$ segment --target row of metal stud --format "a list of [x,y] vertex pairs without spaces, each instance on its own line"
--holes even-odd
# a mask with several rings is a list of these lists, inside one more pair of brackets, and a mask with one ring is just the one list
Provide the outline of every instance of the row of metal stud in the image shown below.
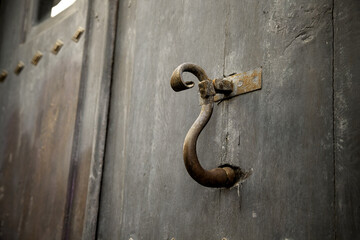
[[[58,39],[55,44],[52,48],[51,52],[56,56],[61,49],[64,44],[60,39]],[[72,37],[72,40],[77,43],[80,39],[85,30],[83,27],[79,27],[75,33]],[[31,61],[31,62],[35,67],[41,59],[43,55],[44,54],[40,51],[37,51],[35,55],[33,57]],[[19,75],[24,68],[25,66],[24,62],[21,61],[20,60],[14,70],[15,75]],[[3,69],[0,74],[0,82],[6,81],[5,80],[8,75],[8,74],[7,70]]]

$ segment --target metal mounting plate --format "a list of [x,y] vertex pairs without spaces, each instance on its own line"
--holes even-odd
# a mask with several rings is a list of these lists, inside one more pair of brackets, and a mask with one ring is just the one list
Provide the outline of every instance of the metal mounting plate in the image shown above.
[[225,94],[217,94],[213,97],[215,102],[234,97],[238,95],[257,90],[261,89],[262,81],[261,76],[262,78],[262,70],[261,68],[257,68],[255,69],[250,71],[238,73],[224,78],[224,80],[228,80],[232,82],[233,84],[233,91],[229,94],[223,95]]

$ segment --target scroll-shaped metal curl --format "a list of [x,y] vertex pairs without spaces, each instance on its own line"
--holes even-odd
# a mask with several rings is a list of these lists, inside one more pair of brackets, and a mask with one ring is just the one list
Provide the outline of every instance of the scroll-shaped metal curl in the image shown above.
[[188,89],[194,86],[194,82],[185,82],[182,77],[182,72],[189,72],[195,75],[200,80],[199,89],[201,94],[202,102],[201,112],[186,135],[183,147],[183,156],[186,169],[192,178],[200,184],[207,187],[221,188],[223,187],[228,188],[237,183],[240,178],[241,174],[240,168],[233,166],[225,165],[209,170],[205,170],[200,164],[197,156],[196,145],[199,135],[209,120],[212,114],[214,102],[214,96],[216,92],[214,88],[213,83],[207,76],[204,70],[200,67],[194,64],[188,63],[184,63],[177,67],[174,71],[171,78],[171,86],[174,91],[180,91]]
[[199,80],[200,81],[208,80],[208,78],[204,70],[200,67],[194,64],[190,63],[183,63],[175,69],[172,75],[170,84],[174,91],[178,92],[184,90],[191,88],[194,86],[194,82],[190,81],[185,82],[182,77],[182,73],[185,72],[189,72],[195,75]]

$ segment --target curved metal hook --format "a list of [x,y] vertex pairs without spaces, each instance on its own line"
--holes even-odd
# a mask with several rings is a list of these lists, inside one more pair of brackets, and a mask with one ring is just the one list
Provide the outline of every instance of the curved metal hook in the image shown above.
[[212,81],[209,80],[204,70],[200,67],[194,64],[188,63],[184,63],[177,67],[174,71],[171,78],[171,86],[175,92],[185,90],[194,86],[194,82],[184,82],[181,76],[183,72],[191,72],[200,80],[199,87],[203,102],[200,114],[199,115],[186,135],[183,148],[183,155],[185,166],[188,172],[193,179],[203,186],[219,188],[224,187],[228,188],[234,185],[239,179],[241,170],[239,168],[228,165],[224,165],[210,170],[205,170],[200,164],[197,156],[196,145],[199,135],[211,117],[213,109],[215,92]]
[[200,67],[194,64],[190,63],[183,63],[175,69],[171,77],[171,79],[170,83],[173,90],[177,92],[191,88],[194,86],[194,82],[190,81],[184,82],[182,77],[182,73],[185,72],[189,72],[195,75],[199,80],[200,81],[209,80],[204,70]]

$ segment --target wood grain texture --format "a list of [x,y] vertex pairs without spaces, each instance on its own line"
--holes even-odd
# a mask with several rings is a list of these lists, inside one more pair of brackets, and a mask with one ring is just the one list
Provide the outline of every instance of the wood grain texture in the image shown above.
[[355,0],[336,1],[334,10],[334,28],[335,32],[334,51],[335,75],[334,73],[335,113],[335,149],[336,179],[335,183],[336,189],[336,233],[337,239],[360,239],[360,126],[360,94],[359,96],[360,87],[360,2]]
[[276,1],[265,2],[261,1],[245,2],[231,1],[226,49],[225,74],[242,70],[249,70],[259,66],[263,66],[263,80],[262,90],[233,99],[228,102],[228,119],[226,130],[228,137],[228,161],[247,169],[253,168],[253,175],[244,183],[240,192],[241,198],[241,211],[232,211],[236,206],[229,194],[223,196],[221,204],[222,220],[231,219],[243,219],[238,229],[226,224],[222,229],[231,240],[243,235],[245,239],[334,239],[333,198],[333,182],[332,91],[332,56],[331,1],[298,1],[294,2]]
[[[218,1],[210,1],[204,6],[201,2],[185,1],[129,1],[120,3],[119,28],[113,85],[107,148],[104,166],[105,170],[101,198],[100,221],[98,239],[116,238],[121,239],[166,239],[174,236],[185,239],[196,238],[201,239],[207,226],[216,226],[217,204],[218,191],[204,188],[198,185],[188,176],[182,160],[182,146],[185,135],[200,111],[197,89],[177,94],[170,89],[170,77],[173,70],[181,63],[191,61],[204,67],[210,76],[222,76],[224,35],[218,33],[216,29],[222,29],[225,22],[223,4]],[[219,139],[211,138],[221,132],[215,126],[218,122],[220,113],[215,113],[199,143],[200,155],[206,168],[220,165],[219,153],[221,148]],[[203,214],[194,214],[199,207],[207,209],[207,218],[205,222]],[[211,149],[203,147],[211,143]],[[206,139],[213,139],[209,143]]]
[[82,10],[88,12],[86,27],[85,25],[86,33],[83,61],[81,72],[81,82],[79,90],[79,98],[77,108],[77,114],[74,143],[72,150],[72,157],[69,176],[71,183],[68,187],[68,195],[71,196],[68,206],[67,214],[69,219],[66,225],[67,239],[94,239],[95,237],[98,214],[98,203],[101,183],[102,170],[108,114],[108,109],[112,68],[114,42],[117,5],[117,0],[101,1],[90,1],[87,8]]
[[[159,1],[139,1],[122,1],[119,10],[119,29],[116,47],[115,69],[101,199],[98,239],[220,239],[224,237],[231,239],[334,239],[334,192],[332,82],[332,3],[328,0],[287,2],[283,1]],[[203,188],[188,176],[182,161],[182,146],[185,135],[199,111],[196,89],[178,93],[172,91],[169,84],[172,71],[182,62],[192,62],[202,66],[210,77],[219,77],[223,74],[263,67],[263,89],[219,104],[215,107],[213,116],[198,142],[198,155],[205,168],[212,168],[223,163],[232,163],[246,169],[254,168],[254,173],[242,186],[238,194],[237,189],[225,190]]]
[[[2,26],[0,68],[8,69],[9,76],[0,86],[0,146],[0,201],[1,239],[61,239],[64,231],[64,219],[66,219],[66,207],[68,200],[69,173],[74,136],[81,71],[83,63],[84,37],[76,44],[70,39],[78,26],[85,26],[87,12],[86,1],[79,1],[56,19],[48,19],[41,23],[32,25],[31,18],[32,13],[31,8],[33,1],[22,2],[9,1],[2,5],[1,14],[6,19]],[[51,49],[58,38],[64,42],[64,46],[57,55],[51,54]],[[43,57],[35,67],[30,62],[37,49],[43,53]],[[13,71],[19,59],[25,63],[25,69],[18,75],[14,75]],[[23,19],[20,24],[17,19]]]

